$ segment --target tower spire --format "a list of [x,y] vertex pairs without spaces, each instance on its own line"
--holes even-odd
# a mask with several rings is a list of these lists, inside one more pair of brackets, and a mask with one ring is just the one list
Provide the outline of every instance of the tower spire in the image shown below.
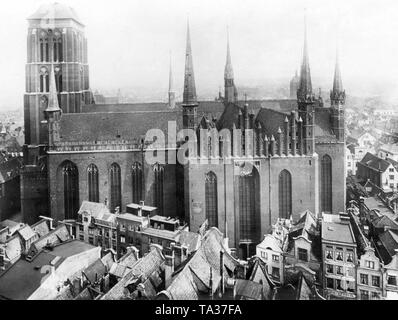
[[230,103],[235,103],[237,100],[238,93],[234,83],[234,76],[233,71],[230,51],[229,36],[229,29],[227,25],[227,51],[225,68],[224,73],[224,87],[225,93],[224,102],[225,104]]
[[54,64],[52,62],[51,67],[50,75],[49,92],[48,105],[46,111],[49,112],[60,111],[58,100],[56,85],[54,68]]
[[184,104],[196,104],[197,102],[194,74],[192,54],[190,35],[189,20],[187,22],[187,35],[186,44],[185,67],[184,84],[183,101]]
[[307,15],[305,11],[304,22],[304,38],[303,55],[303,59],[301,67],[300,76],[300,81],[298,93],[298,98],[304,99],[304,100],[308,97],[312,95],[312,86],[310,70],[308,50],[307,29]]
[[341,76],[339,58],[339,54],[338,47],[336,47],[336,56],[335,69],[333,85],[333,92],[337,93],[338,92],[342,92],[343,90],[343,86]]
[[224,79],[232,79],[234,78],[232,65],[230,52],[229,35],[229,31],[227,26],[227,52],[225,69],[224,74]]

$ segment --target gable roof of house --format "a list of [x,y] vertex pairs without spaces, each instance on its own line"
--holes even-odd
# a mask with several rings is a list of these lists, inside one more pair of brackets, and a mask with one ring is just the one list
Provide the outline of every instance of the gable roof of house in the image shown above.
[[386,231],[379,235],[379,239],[376,243],[378,251],[381,256],[381,258],[385,264],[390,263],[391,259],[395,256],[396,252],[395,251],[398,247],[398,231],[394,230],[391,230],[387,229]]
[[388,169],[387,168],[392,164],[388,161],[380,158],[373,154],[369,152],[368,152],[360,162],[361,164],[374,170],[378,170],[379,171],[384,172]]
[[233,272],[240,263],[230,255],[223,244],[223,234],[216,228],[212,227],[207,232],[203,238],[199,248],[184,265],[183,267],[177,271],[170,285],[165,291],[169,299],[178,300],[191,300],[198,299],[200,295],[200,288],[209,288],[210,278],[212,278],[213,290],[218,287],[218,284],[221,279],[220,272],[220,251],[224,251],[224,260],[223,273],[225,278],[227,274],[227,269]]
[[117,300],[123,298],[125,295],[125,288],[129,282],[141,276],[144,282],[154,273],[158,272],[161,267],[165,263],[165,258],[162,253],[160,248],[154,246],[150,252],[140,259],[132,266],[130,271],[113,287],[103,296],[102,295],[101,300]]

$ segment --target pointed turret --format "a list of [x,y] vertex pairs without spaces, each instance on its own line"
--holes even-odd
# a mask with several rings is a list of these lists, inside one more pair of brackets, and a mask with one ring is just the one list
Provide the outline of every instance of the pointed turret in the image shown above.
[[184,85],[183,100],[183,104],[196,104],[197,102],[196,89],[194,75],[193,61],[192,54],[190,34],[189,21],[187,23],[187,34],[186,45],[185,66]]
[[227,28],[227,48],[226,63],[224,73],[225,98],[224,102],[227,103],[235,103],[237,99],[237,90],[234,83],[234,77],[232,64],[230,50],[229,37],[229,33]]
[[333,84],[333,88],[330,95],[331,101],[332,106],[341,105],[345,103],[345,90],[344,92],[342,81],[340,69],[339,58],[338,49],[336,49],[336,59],[334,77]]
[[224,73],[224,79],[234,79],[234,77],[232,65],[230,51],[229,36],[229,32],[227,32],[227,48],[226,63]]
[[346,98],[345,92],[343,88],[340,69],[339,63],[338,50],[336,50],[336,60],[334,78],[333,85],[333,89],[330,93],[331,106],[332,112],[332,128],[339,142],[344,142],[345,135],[344,120],[345,116],[344,115],[344,109],[343,107],[345,103],[345,96]]
[[197,109],[198,105],[197,100],[195,83],[194,74],[192,53],[190,36],[189,21],[187,23],[187,33],[185,63],[184,85],[183,100],[182,106],[183,108],[183,129],[195,129],[196,124],[197,120]]
[[298,107],[299,115],[303,121],[302,125],[303,125],[304,150],[305,154],[309,155],[313,155],[315,152],[315,138],[314,131],[315,123],[314,119],[315,115],[315,97],[312,91],[312,87],[310,70],[309,61],[308,49],[307,36],[307,20],[305,14],[304,29],[304,37],[303,58],[300,75],[300,81],[299,88],[297,92]]
[[305,101],[312,98],[312,86],[310,69],[309,60],[308,50],[307,35],[307,26],[306,17],[305,17],[304,40],[303,53],[303,57],[300,74],[300,79],[299,86],[297,94],[297,99]]

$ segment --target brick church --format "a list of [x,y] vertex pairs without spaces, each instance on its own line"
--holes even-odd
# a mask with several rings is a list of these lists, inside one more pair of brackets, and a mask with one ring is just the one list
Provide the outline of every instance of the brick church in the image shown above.
[[[28,19],[28,55],[26,69],[26,91],[24,99],[25,130],[24,165],[21,176],[22,211],[26,222],[35,222],[39,215],[48,215],[57,220],[74,219],[83,200],[107,203],[111,211],[124,210],[126,204],[142,201],[156,207],[159,215],[178,217],[188,223],[193,232],[207,219],[210,225],[218,227],[229,240],[229,244],[242,257],[252,254],[255,247],[278,217],[298,219],[300,213],[308,209],[317,214],[324,212],[338,213],[345,209],[345,162],[344,111],[345,97],[337,58],[329,106],[325,105],[321,98],[314,95],[312,88],[306,32],[304,42],[303,59],[298,81],[297,98],[280,100],[252,100],[240,101],[235,83],[228,40],[224,77],[225,91],[221,101],[197,101],[189,25],[187,31],[183,101],[176,103],[170,70],[168,102],[155,103],[95,105],[90,89],[87,55],[87,40],[84,34],[84,25],[72,8],[57,3],[43,6]],[[178,129],[193,129],[197,136],[197,148],[189,154],[189,163],[148,163],[145,159],[146,151],[154,146],[145,138],[148,130],[155,128],[163,131],[167,137],[169,123],[174,121]],[[186,140],[180,139],[163,150],[167,157],[176,157],[176,150]],[[205,141],[199,137],[200,130],[208,133]]]

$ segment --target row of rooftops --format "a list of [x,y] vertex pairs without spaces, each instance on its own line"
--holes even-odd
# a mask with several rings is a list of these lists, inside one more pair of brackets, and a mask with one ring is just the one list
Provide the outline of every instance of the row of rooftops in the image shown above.
[[122,225],[132,223],[140,226],[140,232],[145,235],[163,238],[171,240],[175,239],[176,235],[182,231],[187,229],[187,225],[181,224],[179,218],[156,215],[156,207],[145,205],[143,201],[138,204],[133,203],[126,205],[126,212],[122,213],[111,213],[106,205],[102,203],[97,203],[86,201],[83,202],[78,212],[79,216],[78,222],[81,224],[85,214],[89,214],[93,220],[90,222],[95,224],[113,228],[117,228],[117,224]]

